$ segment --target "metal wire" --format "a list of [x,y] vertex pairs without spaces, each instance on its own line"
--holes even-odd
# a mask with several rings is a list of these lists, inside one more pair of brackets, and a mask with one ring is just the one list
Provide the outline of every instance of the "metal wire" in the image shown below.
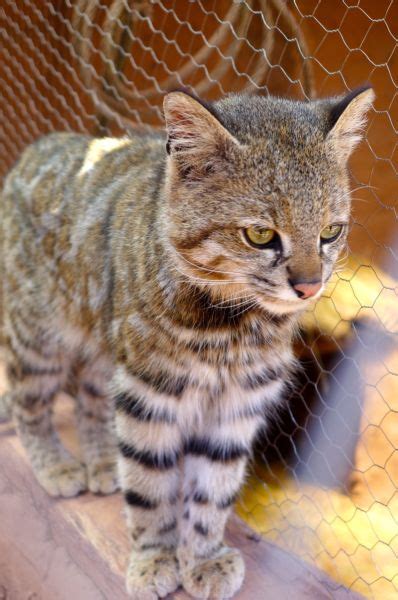
[[353,214],[349,257],[316,307],[306,316],[297,350],[303,367],[295,392],[283,411],[273,416],[271,428],[259,439],[256,462],[236,510],[256,531],[324,570],[338,582],[370,598],[390,599],[398,597],[398,354],[396,340],[398,332],[398,243],[396,178],[398,162],[398,3],[391,0],[246,0],[20,0],[4,0],[0,9],[0,84],[0,173],[3,178],[24,147],[42,134],[56,130],[72,130],[103,135],[162,126],[161,104],[164,93],[176,87],[189,88],[208,100],[234,90],[309,98],[343,92],[369,80],[378,95],[364,142],[352,161]]

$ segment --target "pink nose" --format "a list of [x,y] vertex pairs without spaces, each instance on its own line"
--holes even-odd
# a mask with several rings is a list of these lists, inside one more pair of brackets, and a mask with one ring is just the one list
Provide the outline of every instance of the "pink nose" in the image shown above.
[[307,283],[303,282],[295,283],[293,287],[297,294],[300,298],[305,299],[309,298],[315,295],[320,290],[322,286],[322,281],[312,282]]

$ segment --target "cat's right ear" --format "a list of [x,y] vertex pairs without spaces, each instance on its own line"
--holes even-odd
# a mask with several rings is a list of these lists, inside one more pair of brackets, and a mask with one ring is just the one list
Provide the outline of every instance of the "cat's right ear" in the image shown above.
[[369,86],[363,86],[355,90],[343,97],[338,98],[329,105],[328,110],[328,130],[327,138],[334,146],[341,161],[345,162],[357,144],[361,139],[361,134],[366,123],[366,114],[370,108],[375,98],[374,90]]
[[225,128],[211,111],[194,98],[182,91],[168,93],[164,99],[164,111],[167,133],[167,150],[178,166],[181,174],[185,177],[198,178],[209,172],[213,172],[220,168],[227,159],[229,151],[241,145],[231,133]]

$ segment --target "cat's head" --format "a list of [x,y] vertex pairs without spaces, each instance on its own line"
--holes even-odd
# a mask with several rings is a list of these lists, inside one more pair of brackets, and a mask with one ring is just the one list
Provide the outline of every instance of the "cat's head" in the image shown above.
[[175,268],[196,286],[211,292],[214,299],[230,300],[237,303],[252,300],[274,314],[291,313],[307,307],[310,300],[319,297],[332,272],[336,260],[346,241],[350,212],[350,197],[347,167],[348,157],[359,140],[366,113],[375,97],[371,88],[360,88],[347,96],[310,102],[300,102],[261,96],[233,95],[207,106],[183,92],[172,92],[165,97],[164,106],[168,138],[167,146],[168,154],[166,185],[168,200],[166,229],[174,250]]

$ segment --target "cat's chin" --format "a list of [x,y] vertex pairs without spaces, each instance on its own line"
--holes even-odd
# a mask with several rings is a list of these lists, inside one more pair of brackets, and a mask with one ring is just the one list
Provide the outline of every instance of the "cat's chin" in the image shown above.
[[272,314],[280,316],[281,315],[300,313],[308,309],[310,302],[301,300],[297,301],[268,301],[263,298],[258,298],[258,304],[268,312]]

